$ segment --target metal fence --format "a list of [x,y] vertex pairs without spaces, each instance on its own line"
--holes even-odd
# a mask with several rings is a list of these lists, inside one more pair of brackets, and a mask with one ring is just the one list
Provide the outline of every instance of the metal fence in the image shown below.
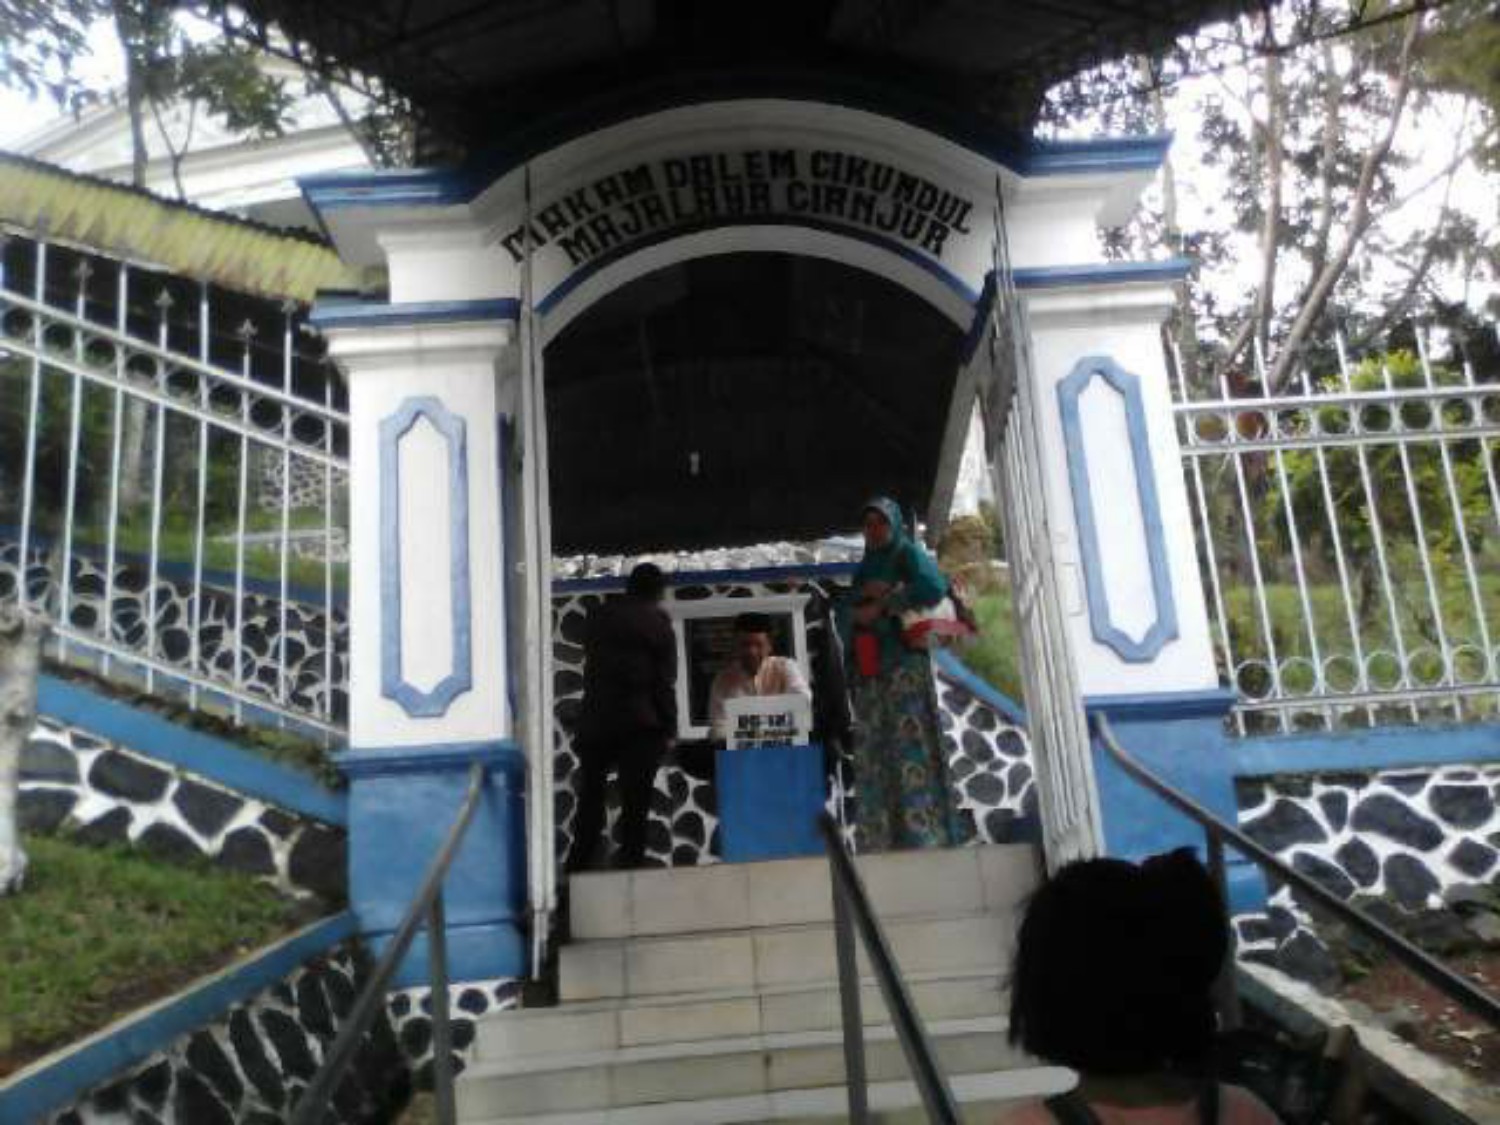
[[1339,339],[1275,393],[1265,386],[1264,364],[1256,362],[1254,384],[1233,388],[1224,380],[1209,392],[1191,392],[1178,362],[1174,406],[1185,471],[1197,523],[1199,552],[1222,670],[1241,696],[1234,720],[1240,733],[1494,719],[1500,711],[1500,474],[1495,443],[1500,431],[1500,372],[1479,372],[1457,346],[1433,351],[1443,341],[1421,333],[1409,347],[1393,346],[1354,358]]
[[0,256],[0,597],[24,599],[53,619],[53,657],[242,722],[268,722],[334,735],[344,726],[346,667],[347,417],[339,384],[317,338],[303,333],[300,307],[239,294],[26,234],[6,231]]

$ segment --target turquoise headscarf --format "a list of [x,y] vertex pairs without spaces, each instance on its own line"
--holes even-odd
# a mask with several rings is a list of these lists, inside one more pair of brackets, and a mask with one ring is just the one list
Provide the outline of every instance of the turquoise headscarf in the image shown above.
[[[933,558],[920,543],[908,535],[900,506],[889,497],[876,497],[863,506],[862,512],[875,511],[885,519],[892,532],[883,547],[867,548],[853,578],[853,589],[840,614],[840,628],[847,652],[852,642],[852,608],[865,584],[874,580],[902,588],[886,599],[893,615],[898,615],[910,608],[933,605],[949,593],[948,582]],[[883,669],[893,667],[910,653],[901,641],[897,616],[885,616],[875,627],[881,641],[881,660]]]

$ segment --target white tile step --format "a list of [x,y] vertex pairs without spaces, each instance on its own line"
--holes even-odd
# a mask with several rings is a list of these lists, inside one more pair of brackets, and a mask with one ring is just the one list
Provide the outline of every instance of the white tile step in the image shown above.
[[[571,938],[575,941],[739,929],[832,921],[828,860],[817,857],[749,863],[573,875],[569,880]],[[1036,849],[1028,844],[880,853],[855,860],[876,912],[883,921],[914,915],[992,913],[1011,908],[1038,886],[1040,871]]]
[[[751,990],[786,985],[833,981],[837,978],[832,924],[801,924],[688,935],[599,940],[565,944],[559,949],[559,996],[565,1002],[705,991]],[[1001,914],[951,915],[889,919],[884,928],[897,962],[906,974],[989,968],[1009,964],[1017,920],[1013,909]]]
[[[785,1125],[819,1125],[847,1120],[847,1092],[843,1085],[787,1091],[775,1091],[738,1097],[655,1103],[650,1105],[566,1112],[463,1119],[463,1125],[758,1125],[775,1122]],[[1071,1071],[1050,1067],[1037,1067],[999,1072],[954,1076],[949,1082],[967,1125],[991,1125],[1003,1109],[1021,1099],[1047,1097],[1071,1088],[1076,1078]],[[882,1125],[925,1125],[927,1119],[913,1081],[901,1080],[869,1083],[868,1100],[874,1119]]]
[[[650,1045],[602,1051],[579,1051],[474,1063],[462,1073],[456,1090],[460,1117],[466,1121],[504,1115],[521,1116],[758,1095],[839,1085],[845,1077],[841,1030],[833,1029],[715,1039],[702,1042]],[[1004,1017],[982,1017],[968,1020],[935,1021],[926,1027],[943,1071],[950,1076],[1035,1068],[1034,1062],[1007,1044]],[[866,1029],[866,1068],[871,1081],[899,1080],[908,1076],[907,1064],[891,1026],[886,1025]]]
[[[837,984],[821,982],[745,990],[669,994],[628,999],[569,1003],[554,1007],[512,1010],[487,1016],[478,1023],[474,1052],[483,1061],[569,1050],[603,1050],[642,1045],[840,1027],[842,1018]],[[928,1021],[1004,1014],[1009,1001],[999,966],[974,970],[909,974],[904,978],[920,1015]],[[889,1022],[884,1002],[874,981],[867,978],[861,988],[862,1015],[867,1026]]]

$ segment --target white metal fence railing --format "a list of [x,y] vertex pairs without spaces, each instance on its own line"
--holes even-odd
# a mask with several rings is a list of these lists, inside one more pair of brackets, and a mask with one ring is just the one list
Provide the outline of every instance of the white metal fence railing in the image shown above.
[[1349,357],[1341,339],[1276,393],[1266,390],[1261,362],[1254,387],[1233,389],[1224,381],[1209,395],[1191,393],[1178,362],[1174,406],[1220,663],[1241,698],[1234,718],[1240,733],[1496,718],[1500,711],[1500,476],[1496,442],[1500,435],[1500,371],[1479,372],[1457,348],[1452,359],[1443,358],[1426,334],[1413,344]]
[[52,617],[56,658],[240,721],[290,722],[332,736],[344,726],[346,668],[347,419],[340,386],[317,341],[302,334],[298,306],[233,293],[19,232],[0,233],[0,598],[23,598]]

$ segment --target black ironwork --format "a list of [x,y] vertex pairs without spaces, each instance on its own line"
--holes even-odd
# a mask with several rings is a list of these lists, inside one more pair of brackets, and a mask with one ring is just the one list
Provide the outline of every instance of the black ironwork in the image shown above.
[[1120,745],[1106,716],[1097,714],[1092,717],[1095,732],[1106,751],[1129,776],[1201,826],[1208,842],[1211,866],[1224,891],[1223,847],[1229,846],[1313,901],[1340,921],[1371,940],[1445,996],[1494,1027],[1500,1027],[1500,1000],[1429,954],[1374,917],[1348,903],[1314,879],[1282,862],[1276,855],[1237,828],[1222,821],[1204,807],[1137,761]]
[[839,978],[850,1123],[861,1125],[869,1121],[863,1028],[855,950],[855,934],[862,942],[929,1120],[944,1125],[957,1125],[961,1121],[953,1095],[937,1061],[928,1036],[908,992],[881,925],[875,915],[860,876],[846,848],[837,822],[825,812],[818,821],[830,864],[834,917],[834,932]]

